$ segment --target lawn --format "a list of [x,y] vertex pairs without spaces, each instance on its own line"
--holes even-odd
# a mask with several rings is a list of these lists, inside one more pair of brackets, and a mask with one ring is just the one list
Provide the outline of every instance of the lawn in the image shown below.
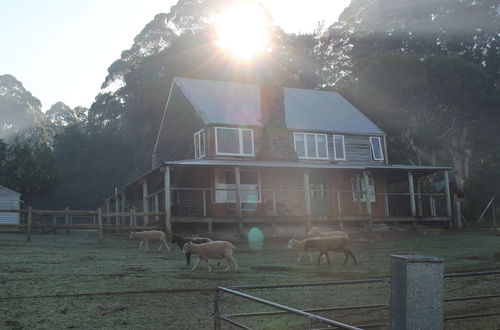
[[[175,245],[170,252],[152,252],[138,251],[138,242],[129,242],[125,235],[107,234],[102,245],[97,244],[95,232],[73,232],[69,235],[59,234],[34,235],[31,242],[26,242],[25,235],[9,233],[0,234],[0,329],[71,329],[109,328],[132,329],[210,329],[213,323],[212,317],[214,289],[218,286],[307,282],[388,277],[391,254],[419,254],[439,256],[446,258],[446,273],[455,272],[500,269],[500,232],[489,230],[457,232],[410,232],[395,229],[384,233],[353,233],[354,243],[353,250],[359,262],[356,267],[351,261],[342,267],[343,255],[337,254],[332,266],[313,266],[306,257],[299,263],[295,262],[296,254],[286,249],[286,240],[266,241],[262,250],[252,251],[245,242],[238,242],[235,255],[240,267],[240,273],[224,273],[225,263],[209,274],[204,262],[195,273],[186,266],[184,257]],[[263,290],[248,290],[244,292],[300,309],[386,303],[388,298],[387,284],[362,284],[364,285]],[[500,293],[499,276],[481,276],[446,281],[446,297]],[[249,317],[239,319],[244,323],[259,329],[275,329],[304,328],[305,319],[289,316]],[[356,312],[348,311],[320,314],[347,323],[365,324],[387,320],[387,310]],[[485,312],[499,310],[500,298],[445,305],[447,313]],[[448,329],[500,329],[500,316],[482,318],[446,322]],[[238,312],[271,311],[271,309],[230,296],[225,296],[221,309],[225,312]]]

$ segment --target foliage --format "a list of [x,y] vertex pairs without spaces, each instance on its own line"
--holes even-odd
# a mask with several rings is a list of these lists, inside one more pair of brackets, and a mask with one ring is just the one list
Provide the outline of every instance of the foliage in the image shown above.
[[13,144],[7,145],[0,140],[0,184],[18,192],[22,194],[23,201],[27,203],[31,203],[35,197],[41,196],[49,192],[54,189],[57,183],[57,175],[53,153],[51,149],[46,144],[38,142],[33,143],[21,142],[17,139]]

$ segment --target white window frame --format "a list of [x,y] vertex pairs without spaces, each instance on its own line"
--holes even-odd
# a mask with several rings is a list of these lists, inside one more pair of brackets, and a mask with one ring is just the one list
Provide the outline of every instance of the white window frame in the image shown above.
[[[194,145],[195,159],[200,159],[206,156],[206,146],[205,133],[204,129],[202,129],[194,134],[193,138],[194,140]],[[195,141],[197,141],[196,137],[198,136],[198,143]]]
[[[375,137],[371,136],[370,138],[370,142],[372,155],[372,159],[378,161],[383,161],[384,159],[384,153],[382,145],[382,141],[380,137]],[[372,142],[376,139],[377,139],[379,143],[378,145],[380,146],[380,153],[381,157],[379,158],[376,157],[375,153],[374,142]]]
[[[312,159],[323,160],[327,160],[329,159],[328,144],[328,135],[324,133],[314,133],[298,132],[294,132],[294,149],[296,152],[296,138],[299,134],[304,136],[304,150],[305,156],[298,156],[299,159]],[[316,157],[308,157],[307,140],[307,135],[313,135],[314,137]],[[319,136],[324,136],[325,138],[326,152],[326,156],[324,157],[319,157],[318,146],[318,141],[317,137]]]
[[[333,135],[333,139],[332,139],[334,151],[334,159],[337,160],[346,160],[345,145],[345,140],[344,135]],[[343,158],[337,158],[337,154],[336,150],[337,146],[336,147],[335,139],[336,137],[340,137],[342,138],[342,142]]]
[[[354,202],[366,202],[365,194],[363,193],[361,196],[361,198],[357,198],[357,193],[362,193],[365,189],[364,184],[365,186],[365,183],[363,179],[353,178],[351,178],[351,182],[353,199]],[[375,183],[373,178],[369,178],[368,180],[369,182],[369,186],[368,190],[370,198],[370,202],[374,203],[376,200]],[[357,186],[358,179],[359,180],[360,187],[355,187]],[[357,189],[360,188],[361,190]]]
[[[215,127],[215,143],[216,155],[220,155],[241,156],[255,156],[254,143],[254,136],[253,129],[249,128],[245,128],[223,127]],[[238,130],[239,148],[240,153],[231,153],[219,152],[218,143],[218,130],[221,129]],[[251,153],[243,153],[243,131],[250,131],[251,133],[251,149],[252,149]]]
[[[235,199],[231,200],[228,198],[226,193],[225,198],[218,198],[219,195],[217,193],[218,190],[228,191],[221,188],[217,188],[218,183],[217,181],[220,173],[232,173],[232,175],[236,175],[235,174],[234,170],[224,169],[214,169],[213,184],[214,189],[213,200],[214,203],[236,203],[236,183],[235,186]],[[260,172],[257,170],[240,170],[240,177],[242,172],[251,172],[257,174],[257,185],[258,199],[254,201],[245,201],[240,199],[240,204],[245,203],[261,203],[262,201],[261,183]]]

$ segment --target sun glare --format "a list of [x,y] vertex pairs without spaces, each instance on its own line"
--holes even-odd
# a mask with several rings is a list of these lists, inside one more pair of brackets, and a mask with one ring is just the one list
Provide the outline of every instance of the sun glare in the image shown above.
[[262,9],[256,4],[252,2],[242,2],[234,5],[226,9],[215,17],[215,24],[217,35],[217,45],[229,53],[229,55],[237,59],[247,61],[253,58],[261,52],[266,49],[268,41],[268,32],[270,20]]

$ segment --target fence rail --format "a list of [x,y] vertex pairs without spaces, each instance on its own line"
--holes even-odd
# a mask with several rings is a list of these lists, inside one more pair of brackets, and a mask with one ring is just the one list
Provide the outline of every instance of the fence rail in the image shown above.
[[[221,322],[227,322],[237,327],[245,329],[253,329],[234,319],[241,318],[261,316],[274,316],[290,313],[308,318],[308,329],[310,329],[310,322],[314,320],[343,329],[355,329],[386,326],[390,323],[376,323],[353,326],[319,316],[312,313],[338,311],[380,309],[390,309],[390,300],[382,304],[369,304],[353,306],[344,306],[317,308],[305,308],[300,310],[272,302],[268,300],[241,292],[243,290],[262,290],[326,286],[351,285],[375,283],[383,283],[390,284],[392,278],[380,278],[376,279],[348,280],[322,282],[277,284],[267,285],[250,285],[223,287],[218,287],[215,294],[214,305],[214,329],[221,329]],[[274,311],[238,313],[227,314],[223,313],[221,308],[223,293],[226,293],[258,303],[279,309],[278,311]],[[500,269],[497,270],[461,273],[452,273],[444,274],[444,279],[467,278],[481,276],[492,276],[500,275]],[[495,299],[500,297],[500,292],[496,293],[468,296],[445,298],[443,303],[448,303],[475,300]],[[500,312],[490,312],[449,315],[444,315],[444,321],[476,318],[500,315]]]

